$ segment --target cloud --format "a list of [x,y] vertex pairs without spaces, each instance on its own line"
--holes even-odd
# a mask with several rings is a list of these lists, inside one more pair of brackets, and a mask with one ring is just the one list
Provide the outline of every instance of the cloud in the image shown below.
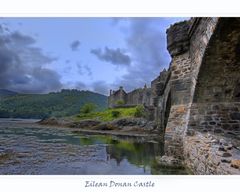
[[97,81],[93,82],[91,86],[93,89],[93,91],[104,95],[108,95],[108,94],[110,87],[105,81]]
[[77,62],[76,64],[78,73],[81,75],[85,74],[83,72],[83,68],[80,62]]
[[43,93],[51,91],[55,91],[61,89],[62,85],[60,81],[60,76],[56,72],[52,70],[47,68],[46,66],[57,59],[44,54],[40,48],[34,47],[36,41],[33,37],[22,34],[16,31],[14,32],[1,32],[0,35],[0,84],[0,88],[8,89],[20,92],[31,93]]
[[92,76],[92,72],[91,68],[87,65],[84,65],[84,68],[87,73],[88,76]]
[[92,49],[91,52],[93,54],[99,59],[102,61],[104,61],[112,63],[114,65],[127,65],[127,66],[131,64],[131,60],[130,56],[126,54],[119,48],[115,49],[111,49],[107,47],[106,46],[103,52],[102,49]]
[[77,51],[80,45],[81,44],[79,40],[74,40],[76,41],[73,41],[70,45],[72,51]]
[[85,83],[79,81],[77,82],[76,82],[74,87],[77,89],[82,90],[86,89],[87,87]]
[[114,83],[117,87],[120,85],[124,86],[127,91],[129,91],[135,88],[142,87],[145,83],[150,84],[150,82],[158,76],[160,71],[169,66],[170,58],[166,48],[166,29],[173,23],[183,19],[175,18],[128,18],[128,26],[125,31],[123,31],[126,36],[125,40],[127,49],[131,54],[132,63],[127,69],[127,73],[115,82]]
[[19,46],[23,45],[21,46],[25,46],[33,44],[37,41],[36,40],[29,36],[25,35],[22,34],[16,31],[14,32],[10,35],[10,38],[14,44],[18,44]]

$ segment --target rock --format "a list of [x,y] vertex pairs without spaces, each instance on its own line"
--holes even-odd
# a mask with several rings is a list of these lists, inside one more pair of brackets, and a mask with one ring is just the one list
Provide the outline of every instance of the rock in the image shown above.
[[234,145],[230,144],[229,145],[225,147],[225,149],[230,150],[232,150],[233,146]]
[[194,136],[195,135],[195,131],[190,129],[188,130],[187,130],[186,134],[189,136]]
[[48,125],[58,125],[59,124],[58,119],[54,117],[50,117],[50,118],[43,119],[38,122],[39,124]]
[[232,155],[233,154],[226,152],[221,152],[223,151],[219,152],[221,151],[217,151],[216,155],[217,155],[221,157],[231,157]]
[[164,154],[164,156],[156,158],[156,159],[160,166],[169,167],[181,167],[183,166],[180,160],[175,158],[171,156],[165,156]]
[[220,143],[219,142],[218,140],[214,139],[211,141],[211,143],[216,144]]
[[231,163],[231,160],[229,159],[221,159],[221,162],[226,163]]
[[219,143],[220,141],[220,145],[225,145],[227,143],[224,139],[220,139]]
[[235,113],[231,113],[230,116],[232,120],[240,120],[240,112],[233,112]]
[[239,169],[240,167],[240,160],[238,159],[236,160],[232,160],[231,163],[231,167],[233,167],[237,169]]
[[218,151],[226,151],[226,149],[222,146],[221,145],[218,149]]
[[222,155],[222,157],[231,157],[233,155],[227,152],[224,152]]
[[223,133],[223,130],[218,128],[213,131],[216,133]]
[[82,129],[87,128],[91,128],[98,125],[102,123],[101,121],[95,120],[83,120],[79,122],[75,122],[70,125],[70,127],[79,128],[84,128]]
[[92,129],[97,130],[116,130],[119,128],[115,126],[110,123],[102,123],[98,125],[92,127]]
[[157,127],[156,123],[152,121],[149,121],[143,118],[121,118],[123,119],[118,119],[111,122],[110,122],[114,127],[118,127],[119,129],[123,129],[127,127],[129,130],[129,127],[138,128],[139,128],[145,131],[151,131],[156,129]]
[[213,139],[211,134],[208,133],[207,136],[207,138],[212,139]]

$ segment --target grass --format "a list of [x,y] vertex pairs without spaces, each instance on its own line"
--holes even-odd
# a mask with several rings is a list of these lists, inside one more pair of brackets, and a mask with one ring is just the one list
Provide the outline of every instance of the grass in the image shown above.
[[[129,117],[134,117],[134,115],[136,111],[136,107],[133,107],[129,108],[124,108],[106,109],[105,111],[99,112],[93,112],[85,114],[83,113],[78,114],[75,118],[76,122],[77,121],[88,119],[91,119],[103,121],[108,122],[106,121],[111,121],[118,118]],[[113,115],[116,114],[116,111],[118,111],[117,114],[120,114],[118,115]]]

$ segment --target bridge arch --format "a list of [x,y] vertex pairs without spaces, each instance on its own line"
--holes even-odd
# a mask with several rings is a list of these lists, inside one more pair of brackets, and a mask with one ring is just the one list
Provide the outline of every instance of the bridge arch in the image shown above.
[[192,102],[188,128],[190,130],[196,130],[202,132],[209,132],[215,134],[219,134],[232,137],[239,137],[240,129],[240,55],[240,18],[220,18],[205,50],[202,60],[197,78],[197,81],[193,97],[193,102]]

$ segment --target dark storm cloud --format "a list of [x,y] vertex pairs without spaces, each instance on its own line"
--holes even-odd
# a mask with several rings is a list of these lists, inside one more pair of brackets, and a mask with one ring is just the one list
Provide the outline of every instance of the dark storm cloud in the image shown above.
[[103,61],[106,61],[112,63],[114,65],[127,65],[127,66],[131,64],[131,60],[130,56],[126,54],[119,48],[115,49],[111,49],[107,47],[106,46],[103,52],[102,49],[92,49],[91,52],[93,54],[99,59]]
[[167,51],[166,38],[166,30],[170,25],[176,21],[183,20],[178,18],[128,18],[129,26],[128,31],[124,32],[127,34],[126,39],[127,50],[131,53],[132,65],[127,68],[127,72],[122,78],[122,79],[115,82],[116,85],[123,85],[128,91],[138,87],[142,87],[145,83],[150,84],[151,80],[155,79],[163,68],[168,68],[170,60],[170,57]]
[[72,50],[73,51],[77,51],[80,45],[80,41],[77,40],[73,41],[70,45],[70,46]]
[[9,38],[13,41],[14,44],[22,45],[24,46],[34,44],[36,42],[35,39],[32,38],[32,37],[25,35],[22,34],[18,32],[13,32],[10,36]]
[[36,40],[30,36],[24,35],[19,32],[1,32],[0,35],[0,73],[0,88],[8,89],[20,92],[35,93],[42,93],[52,91],[59,90],[62,86],[60,82],[60,76],[54,71],[46,68],[45,65],[50,63],[57,59],[44,54],[40,48],[34,47]]

